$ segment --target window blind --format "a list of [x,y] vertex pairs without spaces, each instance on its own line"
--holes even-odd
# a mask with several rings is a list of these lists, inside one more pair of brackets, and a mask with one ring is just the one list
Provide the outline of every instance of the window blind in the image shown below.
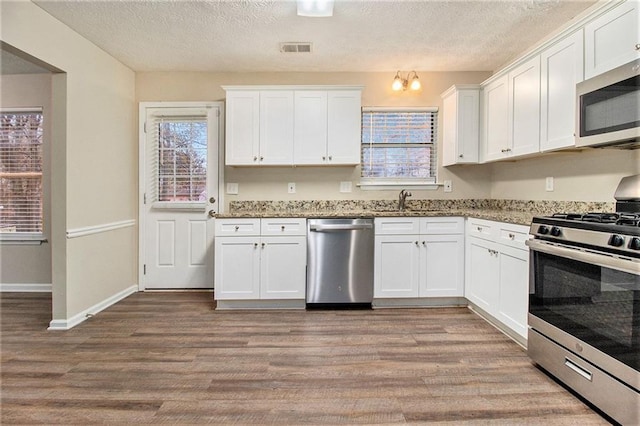
[[42,192],[43,142],[43,115],[40,109],[27,111],[0,111],[0,233],[43,234],[43,196]]
[[146,152],[148,169],[146,186],[148,202],[182,202],[205,201],[207,169],[207,156],[208,126],[206,112],[185,110],[180,114],[171,114],[166,111],[157,111],[149,115],[146,126],[147,138]]
[[377,108],[362,110],[362,164],[361,171],[362,177],[384,180],[413,180],[430,183],[436,181],[437,161],[437,109],[433,108],[409,109],[390,109]]

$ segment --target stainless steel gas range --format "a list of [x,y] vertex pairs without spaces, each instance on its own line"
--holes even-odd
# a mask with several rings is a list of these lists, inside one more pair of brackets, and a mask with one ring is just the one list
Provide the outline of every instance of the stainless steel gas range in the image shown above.
[[640,175],[623,178],[616,192],[616,213],[562,214],[534,218],[529,231],[534,237],[526,243],[530,248],[530,280],[528,352],[532,360],[619,423],[633,425],[640,425]]

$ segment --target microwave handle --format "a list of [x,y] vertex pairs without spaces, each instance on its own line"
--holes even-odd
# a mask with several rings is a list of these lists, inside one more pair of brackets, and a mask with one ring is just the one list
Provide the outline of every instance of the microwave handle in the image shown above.
[[582,262],[617,270],[635,275],[640,274],[640,262],[629,258],[622,258],[592,251],[587,251],[582,249],[570,248],[556,244],[549,243],[534,239],[525,241],[525,243],[531,250],[545,253]]

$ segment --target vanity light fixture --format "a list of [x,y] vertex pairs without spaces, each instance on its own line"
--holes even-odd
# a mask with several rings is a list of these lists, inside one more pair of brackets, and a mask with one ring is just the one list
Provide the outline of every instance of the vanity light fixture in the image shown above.
[[[421,84],[418,76],[416,72],[412,71],[408,73],[406,78],[402,78],[399,70],[395,76],[392,85],[392,89],[395,91],[404,91],[408,88],[411,90],[416,91],[421,89]],[[413,78],[410,77],[413,73]],[[408,81],[411,79],[411,82]]]
[[333,14],[333,10],[334,0],[297,0],[297,16],[314,17],[331,17]]

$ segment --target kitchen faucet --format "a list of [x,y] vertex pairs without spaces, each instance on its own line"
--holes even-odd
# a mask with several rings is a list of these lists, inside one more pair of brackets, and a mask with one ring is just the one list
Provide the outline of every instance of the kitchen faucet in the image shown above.
[[410,193],[403,189],[400,193],[399,195],[398,204],[398,210],[401,211],[405,209],[405,202],[407,197],[413,195]]

